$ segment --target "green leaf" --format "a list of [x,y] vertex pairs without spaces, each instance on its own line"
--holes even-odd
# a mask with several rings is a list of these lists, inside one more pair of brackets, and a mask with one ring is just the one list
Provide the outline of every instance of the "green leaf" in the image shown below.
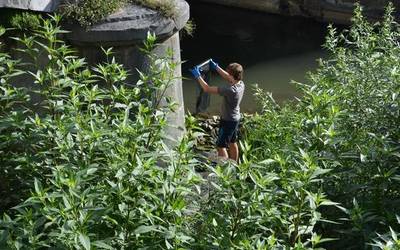
[[212,223],[215,228],[216,226],[217,228],[218,224],[216,220],[215,219],[214,217],[212,220]]
[[156,227],[154,226],[150,226],[142,225],[140,226],[134,230],[134,234],[138,235],[147,233],[152,231],[156,231]]
[[87,171],[87,175],[91,175],[95,173],[96,171],[97,173],[98,168],[89,168]]
[[1,37],[4,33],[5,35],[6,30],[3,26],[0,26],[0,35]]
[[315,170],[311,176],[310,179],[314,179],[319,176],[322,175],[323,175],[333,170],[331,169],[326,169],[319,168],[315,169]]
[[79,236],[79,240],[82,245],[86,250],[90,250],[91,246],[90,238],[86,235],[82,233],[80,233]]
[[107,244],[102,241],[96,241],[92,243],[92,245],[98,248],[105,249],[113,250],[114,248],[111,246]]
[[276,162],[276,160],[272,159],[267,159],[265,160],[264,160],[258,163],[258,164],[263,165],[269,165]]
[[38,179],[36,177],[34,180],[34,184],[35,192],[39,195],[41,195],[42,191],[42,188],[40,183]]
[[394,241],[397,241],[398,240],[397,233],[390,227],[391,236]]

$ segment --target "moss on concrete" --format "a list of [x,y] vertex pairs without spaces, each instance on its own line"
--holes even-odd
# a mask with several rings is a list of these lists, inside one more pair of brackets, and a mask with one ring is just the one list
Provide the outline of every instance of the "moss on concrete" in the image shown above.
[[92,25],[121,8],[128,3],[133,3],[141,5],[149,8],[154,9],[160,12],[164,15],[168,17],[172,17],[176,14],[175,11],[174,0],[79,0],[81,1],[73,0],[67,0],[61,7],[60,11],[67,16],[79,22],[82,26],[86,27]]

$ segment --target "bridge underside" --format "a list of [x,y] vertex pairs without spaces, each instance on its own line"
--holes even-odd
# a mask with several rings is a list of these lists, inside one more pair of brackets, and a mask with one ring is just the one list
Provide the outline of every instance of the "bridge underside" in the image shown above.
[[[200,0],[200,1],[242,8],[271,13],[293,16],[302,16],[314,18],[321,21],[343,24],[349,24],[354,8],[354,0],[250,0]],[[366,16],[372,19],[379,19],[382,15],[386,6],[391,0],[359,0],[364,9]],[[400,1],[393,1],[397,10],[400,10]],[[400,12],[397,12],[397,16],[400,17]]]

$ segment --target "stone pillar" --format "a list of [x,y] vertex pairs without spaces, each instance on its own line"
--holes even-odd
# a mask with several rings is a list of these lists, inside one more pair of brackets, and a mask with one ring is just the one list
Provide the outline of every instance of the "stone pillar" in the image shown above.
[[[148,32],[152,32],[157,36],[159,45],[154,49],[153,54],[160,56],[164,56],[168,50],[173,50],[173,61],[181,63],[180,51],[179,30],[181,30],[189,19],[189,5],[183,0],[174,0],[176,8],[175,13],[177,14],[172,18],[166,18],[156,11],[132,4],[126,6],[120,11],[109,16],[99,23],[85,29],[76,24],[66,24],[66,29],[72,32],[67,34],[67,38],[71,43],[89,63],[97,63],[104,60],[104,54],[100,47],[113,47],[114,55],[119,63],[122,63],[130,72],[131,76],[128,82],[135,83],[138,79],[137,69],[143,72],[148,71],[148,60],[140,50],[147,36]],[[178,106],[175,112],[169,114],[167,118],[169,126],[165,129],[167,138],[180,139],[185,131],[185,120],[181,74],[181,67],[178,66],[175,73],[176,79],[166,92],[166,96],[169,96]]]

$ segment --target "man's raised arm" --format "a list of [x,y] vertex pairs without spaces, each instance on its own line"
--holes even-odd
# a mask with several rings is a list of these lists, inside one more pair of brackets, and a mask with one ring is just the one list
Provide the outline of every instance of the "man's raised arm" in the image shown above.
[[216,70],[221,77],[228,81],[232,80],[231,79],[230,74],[221,68],[218,64],[219,63],[214,62],[212,58],[210,61],[210,65],[211,69]]
[[209,86],[204,80],[201,76],[200,72],[198,68],[199,67],[194,67],[194,68],[190,70],[193,76],[198,82],[202,88],[204,92],[212,94],[218,94],[218,87],[213,86]]

